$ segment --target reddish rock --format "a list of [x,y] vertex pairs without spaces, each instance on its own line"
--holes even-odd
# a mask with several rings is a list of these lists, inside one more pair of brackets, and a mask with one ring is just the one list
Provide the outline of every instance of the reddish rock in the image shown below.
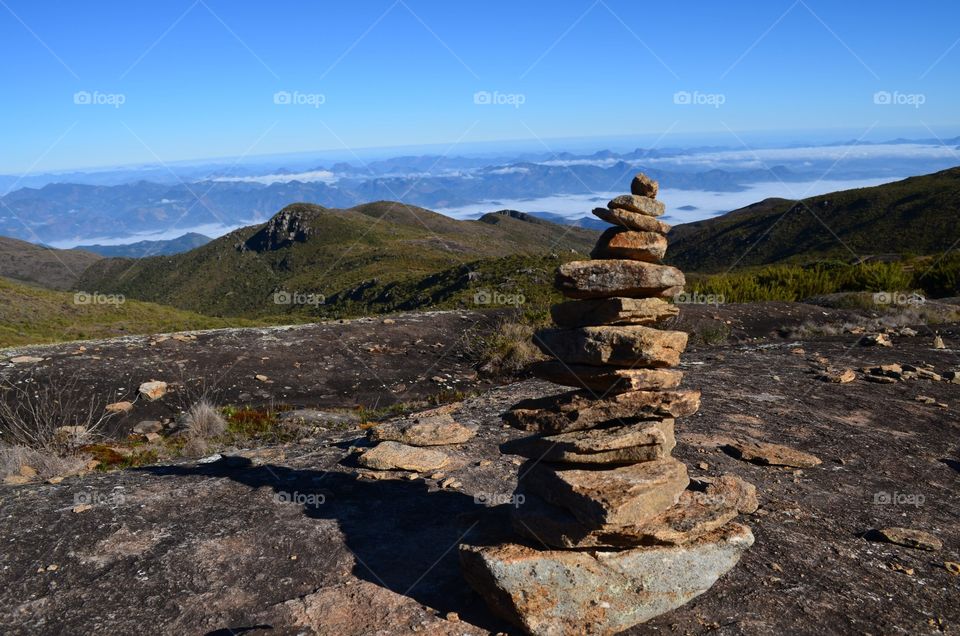
[[667,240],[665,236],[654,232],[645,232],[629,230],[622,228],[610,228],[601,235],[595,248],[591,253],[591,257],[595,259],[628,259],[646,262],[659,262],[667,252]]

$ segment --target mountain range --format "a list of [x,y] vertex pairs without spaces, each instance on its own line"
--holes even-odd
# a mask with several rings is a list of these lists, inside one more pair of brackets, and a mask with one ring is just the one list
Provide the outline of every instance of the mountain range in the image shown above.
[[784,262],[805,263],[826,259],[853,260],[874,256],[938,255],[955,247],[960,237],[960,167],[879,186],[842,191],[795,201],[768,199],[715,218],[677,226],[671,232],[667,261],[685,270],[705,273]]
[[375,296],[384,307],[400,299],[398,285],[418,281],[411,289],[404,289],[404,298],[432,285],[429,278],[452,268],[469,280],[474,263],[493,259],[588,254],[599,233],[587,229],[558,225],[520,212],[504,211],[488,214],[477,220],[456,220],[416,206],[383,201],[341,210],[303,203],[286,206],[267,223],[238,229],[201,247],[181,254],[140,259],[103,259],[87,269],[76,286],[90,292],[115,293],[212,315],[235,316],[264,316],[317,311],[337,304]]
[[140,258],[158,255],[170,255],[188,251],[206,244],[213,239],[198,233],[187,233],[176,238],[167,240],[147,240],[124,244],[108,245],[78,245],[75,249],[94,253],[107,257],[119,257]]

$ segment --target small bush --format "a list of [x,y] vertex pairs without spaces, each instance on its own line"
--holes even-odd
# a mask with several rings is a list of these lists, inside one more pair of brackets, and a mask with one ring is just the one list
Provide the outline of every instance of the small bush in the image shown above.
[[31,469],[36,472],[36,477],[40,479],[47,479],[58,476],[67,476],[82,471],[86,464],[86,459],[78,455],[62,456],[24,446],[0,446],[0,479],[23,474]]
[[495,325],[492,331],[474,340],[468,347],[468,353],[476,360],[478,369],[485,374],[496,377],[517,375],[533,362],[546,358],[533,343],[533,336],[538,327],[530,322],[506,320]]
[[223,436],[227,431],[227,421],[216,406],[206,399],[201,399],[190,407],[183,416],[183,422],[186,429],[188,438],[194,440],[209,440]]
[[0,381],[0,445],[29,447],[49,454],[64,456],[75,454],[79,447],[97,435],[111,415],[105,412],[103,402],[95,398],[84,399],[83,385],[77,377],[60,376],[16,383],[7,380]]

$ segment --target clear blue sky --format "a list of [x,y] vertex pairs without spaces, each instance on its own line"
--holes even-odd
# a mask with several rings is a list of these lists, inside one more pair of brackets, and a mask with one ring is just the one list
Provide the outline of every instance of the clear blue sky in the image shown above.
[[[0,75],[3,86],[1,172],[12,173],[67,168],[341,148],[516,139],[553,138],[651,133],[778,131],[837,128],[854,137],[870,128],[911,127],[945,134],[960,123],[960,4],[950,1],[898,1],[756,0],[752,2],[529,1],[359,0],[352,2],[264,2],[169,0],[162,2],[53,2],[45,0],[0,0]],[[74,94],[83,90],[104,101],[121,94],[124,104],[74,104]],[[501,104],[475,104],[477,91],[498,92]],[[285,90],[295,99],[324,103],[275,104],[274,95]],[[873,103],[877,91],[890,92],[892,104]],[[680,90],[702,104],[674,103]]]

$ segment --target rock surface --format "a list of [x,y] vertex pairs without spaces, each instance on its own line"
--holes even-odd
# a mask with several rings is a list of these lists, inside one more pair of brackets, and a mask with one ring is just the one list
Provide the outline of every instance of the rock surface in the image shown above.
[[439,413],[399,420],[375,427],[370,430],[370,439],[377,441],[392,441],[414,446],[434,446],[460,444],[467,441],[476,435],[476,429],[457,423],[449,413]]
[[665,256],[667,249],[667,238],[660,233],[628,230],[624,228],[610,228],[603,233],[591,254],[593,259],[629,259],[639,261],[657,263]]
[[588,389],[598,393],[598,397],[627,391],[673,389],[682,382],[683,372],[669,369],[631,369],[611,367],[600,367],[587,365],[567,364],[558,360],[549,360],[535,363],[529,367],[530,372],[537,377],[560,385]]
[[538,636],[569,634],[612,635],[682,605],[707,590],[725,573],[733,567],[754,541],[751,531],[738,523],[729,525],[685,546],[651,546],[619,551],[543,551],[516,544],[489,547],[461,546],[460,555],[465,576],[498,615],[523,626],[526,632]]
[[665,331],[639,325],[625,326],[600,326],[571,329],[547,329],[536,332],[534,342],[545,354],[563,361],[568,364],[607,365],[636,368],[672,367],[678,365],[680,356],[687,344],[688,334],[680,331]]
[[631,230],[657,232],[666,235],[671,231],[671,226],[654,217],[618,208],[594,208],[593,214],[603,220]]
[[762,442],[743,440],[736,440],[724,447],[728,452],[739,459],[760,465],[785,466],[800,468],[810,468],[821,464],[821,460],[814,455],[783,445]]
[[162,398],[167,392],[168,386],[166,382],[153,380],[155,381],[144,382],[140,385],[138,391],[141,396],[152,401]]
[[659,183],[642,173],[638,173],[632,180],[630,186],[631,193],[634,195],[652,198],[656,198],[659,190]]
[[551,306],[551,317],[557,326],[571,328],[604,325],[649,325],[678,315],[679,310],[677,306],[657,298],[645,298],[641,299],[614,297],[610,298],[567,301]]
[[680,391],[636,391],[614,394],[597,401],[593,395],[578,390],[542,398],[521,401],[504,414],[504,420],[516,428],[547,434],[554,434],[587,429],[606,423],[625,423],[661,417],[677,418],[695,413],[700,405],[700,392],[692,390]]
[[639,422],[634,424],[596,428],[550,436],[533,436],[511,441],[501,446],[501,451],[543,461],[578,464],[594,464],[613,465],[652,461],[666,458],[675,446],[674,419]]
[[683,463],[672,458],[600,470],[571,468],[557,469],[541,462],[531,461],[521,467],[518,487],[523,491],[535,494],[549,503],[569,511],[583,524],[592,528],[620,527],[643,524],[675,504],[689,483],[686,467]]
[[623,209],[628,211],[653,217],[657,217],[663,215],[665,211],[665,205],[661,202],[648,197],[630,194],[617,196],[608,203],[608,208],[615,209]]
[[358,460],[361,466],[378,470],[406,470],[420,472],[428,472],[438,470],[446,466],[450,457],[441,451],[410,446],[392,441],[384,441],[361,455]]
[[574,261],[563,264],[558,268],[556,282],[557,287],[566,297],[579,299],[592,298],[604,298],[617,296],[646,298],[651,297],[670,298],[680,292],[686,281],[681,271],[673,267],[629,260],[611,260]]
[[881,539],[891,543],[913,548],[931,551],[936,551],[942,549],[943,545],[942,541],[934,535],[928,532],[914,529],[899,527],[888,527],[877,530],[876,533]]
[[756,511],[756,498],[755,487],[741,480],[727,479],[703,491],[684,490],[676,504],[648,521],[639,525],[591,527],[582,523],[568,511],[548,503],[538,496],[525,492],[524,504],[515,508],[512,518],[514,530],[538,544],[545,544],[551,547],[573,549],[598,548],[613,546],[627,548],[642,545],[683,545],[723,526],[736,518],[739,512]]

